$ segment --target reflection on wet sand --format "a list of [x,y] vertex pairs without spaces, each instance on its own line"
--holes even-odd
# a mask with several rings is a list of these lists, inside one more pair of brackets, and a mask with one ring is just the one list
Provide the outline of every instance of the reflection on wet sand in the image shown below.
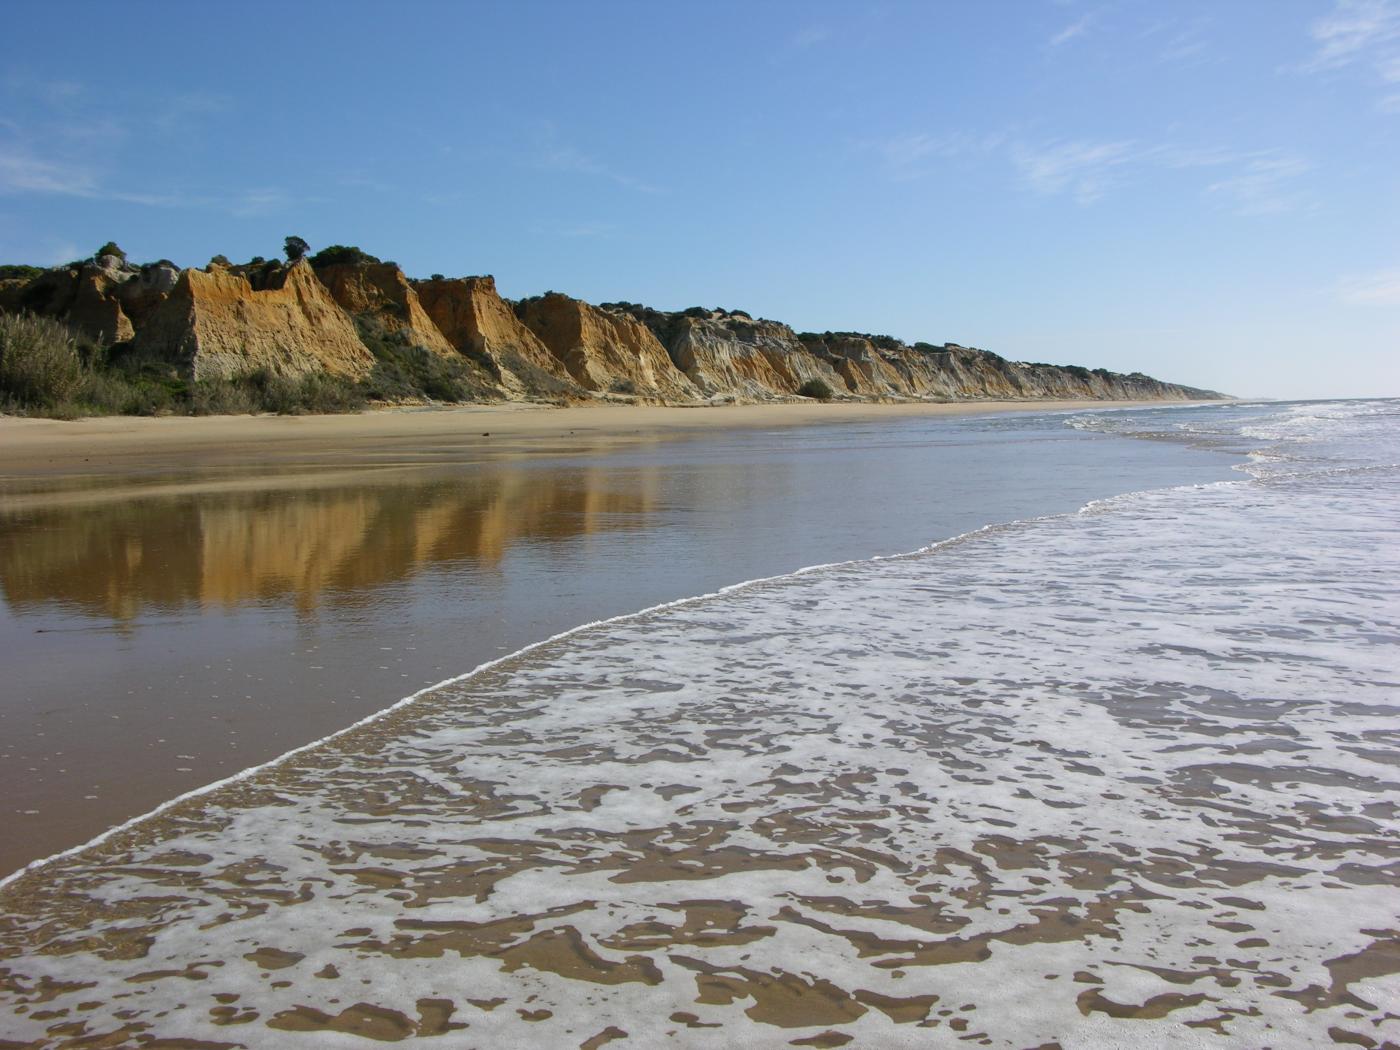
[[[149,1045],[308,1048],[452,1033],[453,1047],[554,1046],[875,1047],[1394,1046],[1400,1038],[1400,942],[1394,886],[1400,855],[1393,603],[1387,603],[1400,552],[1380,541],[1392,507],[1360,508],[1344,478],[1327,477],[1280,490],[1218,486],[1132,497],[1131,505],[984,532],[923,556],[832,567],[585,629],[455,683],[278,766],[175,807],[105,843],[14,882],[0,896],[0,1000],[10,1034],[40,1047]],[[1252,543],[1238,543],[1244,500]],[[1321,542],[1346,527],[1356,543]]]
[[259,602],[290,602],[306,614],[326,603],[355,602],[357,594],[403,580],[442,563],[469,561],[488,568],[497,565],[514,544],[565,540],[605,531],[643,528],[658,499],[662,470],[642,467],[623,476],[601,468],[564,473],[524,470],[478,471],[445,478],[421,475],[328,485],[305,482],[288,489],[200,492],[124,501],[81,502],[0,514],[0,591],[13,609],[54,604],[75,612],[128,623],[151,611],[176,612],[186,608],[235,608]]

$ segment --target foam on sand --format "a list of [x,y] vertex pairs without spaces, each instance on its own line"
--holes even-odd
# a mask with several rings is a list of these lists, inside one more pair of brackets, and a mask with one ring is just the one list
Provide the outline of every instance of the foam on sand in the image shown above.
[[90,1038],[203,1040],[206,1045],[324,1047],[451,1032],[453,1046],[904,1046],[954,1039],[995,1046],[1314,1046],[1333,1040],[1400,1041],[1400,835],[1395,510],[1400,494],[1397,472],[1330,461],[1314,472],[1126,496],[1065,516],[985,530],[910,557],[829,566],[587,627],[430,692],[374,720],[11,881],[0,940],[4,1037],[57,1048]]

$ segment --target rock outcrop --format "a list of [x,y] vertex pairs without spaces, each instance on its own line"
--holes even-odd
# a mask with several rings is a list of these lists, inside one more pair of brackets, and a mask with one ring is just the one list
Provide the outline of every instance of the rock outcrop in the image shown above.
[[233,377],[261,369],[283,376],[323,373],[359,380],[380,365],[370,396],[534,400],[630,399],[664,403],[788,400],[816,382],[843,400],[962,400],[973,399],[1196,400],[1222,397],[1213,392],[1100,369],[1010,361],[994,353],[954,344],[936,345],[852,332],[796,333],[788,325],[735,311],[692,309],[670,313],[627,302],[592,305],[554,292],[513,303],[501,298],[491,276],[409,280],[399,268],[352,247],[324,251],[319,270],[307,260],[226,265],[221,255],[204,270],[184,270],[165,262],[136,267],[116,254],[0,281],[0,312],[32,312],[64,320],[88,340],[103,346],[132,343],[142,359],[163,361],[190,378]]
[[[759,400],[771,398],[775,394],[793,395],[800,383],[793,381],[797,362],[788,360],[801,349],[788,326],[767,322],[754,322],[742,316],[698,317],[680,315],[671,323],[668,350],[674,362],[702,394],[709,398],[720,396]],[[817,362],[806,362],[807,370],[818,369]]]
[[329,289],[337,304],[351,315],[373,322],[383,331],[397,336],[409,345],[419,346],[444,356],[453,356],[457,351],[437,327],[424,309],[417,294],[401,270],[392,263],[357,264],[347,263],[324,267],[316,271],[317,276]]
[[676,367],[667,351],[645,325],[625,313],[609,312],[558,293],[550,293],[517,303],[516,314],[548,350],[561,361],[574,381],[586,391],[629,395],[666,402],[694,401],[699,393],[688,377]]
[[96,344],[106,346],[131,340],[134,329],[119,300],[118,293],[123,284],[138,272],[135,267],[128,267],[116,256],[107,255],[79,265],[50,269],[26,284],[17,294],[11,293],[19,308],[37,314],[61,319],[82,336]]
[[254,290],[245,276],[215,265],[207,271],[185,270],[167,299],[160,304],[144,324],[135,343],[139,353],[175,363],[193,379],[232,378],[261,368],[283,377],[323,372],[358,379],[371,369],[374,359],[357,335],[354,325],[305,261],[299,261],[272,275],[266,290]]
[[438,279],[416,282],[414,287],[427,314],[453,347],[462,352],[479,357],[487,363],[504,389],[513,396],[567,396],[581,392],[563,364],[515,314],[511,307],[498,295],[492,275],[450,279]]

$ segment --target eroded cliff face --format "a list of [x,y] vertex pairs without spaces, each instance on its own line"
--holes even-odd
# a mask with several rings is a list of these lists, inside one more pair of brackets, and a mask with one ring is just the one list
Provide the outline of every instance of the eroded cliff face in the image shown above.
[[417,281],[414,288],[427,314],[453,347],[462,352],[478,356],[486,361],[505,391],[514,397],[578,395],[582,391],[570,376],[563,362],[553,355],[498,294],[493,276]]
[[703,395],[711,398],[722,395],[739,398],[759,400],[771,398],[774,394],[791,394],[796,390],[785,378],[782,370],[772,363],[789,355],[792,349],[784,337],[792,333],[783,326],[756,325],[740,319],[722,318],[701,318],[680,316],[673,327],[668,349],[673,361]]
[[140,353],[175,363],[194,379],[231,378],[264,368],[277,375],[293,376],[323,372],[355,379],[367,374],[374,359],[357,335],[354,325],[305,261],[299,261],[269,276],[267,288],[255,291],[246,277],[222,267],[184,271],[172,291],[144,323],[135,342]]
[[665,348],[645,325],[624,313],[609,312],[557,293],[551,293],[517,303],[516,313],[535,336],[562,363],[576,383],[587,391],[628,395],[667,402],[686,402],[696,400],[699,393],[689,378],[676,367]]
[[60,267],[46,271],[6,298],[16,303],[17,308],[41,315],[62,319],[79,334],[91,341],[104,346],[130,340],[134,333],[133,325],[123,309],[119,296],[121,286],[140,272],[134,267],[128,267],[116,256],[103,256],[78,266]]
[[551,400],[632,399],[666,403],[789,400],[815,379],[841,399],[884,400],[1049,399],[1148,400],[1210,399],[1221,395],[1140,375],[1010,361],[987,351],[950,344],[939,346],[855,333],[796,333],[785,324],[733,311],[659,311],[631,303],[592,305],[554,292],[513,304],[501,298],[491,276],[410,281],[394,263],[342,262],[315,271],[306,260],[287,265],[273,262],[180,271],[165,262],[138,267],[110,254],[87,262],[46,271],[33,278],[0,282],[0,310],[58,317],[99,346],[133,343],[143,357],[166,361],[191,378],[232,378],[261,368],[282,375],[326,373],[357,380],[372,371],[378,353],[390,369],[401,368],[403,348],[420,347],[476,377],[452,396],[479,399]]
[[416,292],[400,269],[392,263],[362,265],[347,263],[325,267],[316,271],[317,277],[324,283],[339,306],[353,316],[364,318],[379,326],[381,330],[398,336],[410,345],[420,346],[440,355],[450,356],[458,352],[434,323],[422,305]]

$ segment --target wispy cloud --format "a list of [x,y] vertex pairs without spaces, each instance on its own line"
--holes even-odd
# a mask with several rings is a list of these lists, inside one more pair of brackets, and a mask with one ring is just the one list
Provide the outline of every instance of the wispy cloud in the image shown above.
[[[1386,85],[1400,84],[1400,0],[1336,0],[1331,13],[1311,24],[1310,33],[1316,48],[1311,58],[1301,67],[1304,72],[1316,73],[1339,70],[1354,65],[1366,67],[1375,79]],[[1377,109],[1387,113],[1400,112],[1400,96],[1392,91],[1378,100]]]
[[614,224],[602,222],[584,222],[558,230],[557,235],[564,238],[597,238],[609,236],[615,232],[616,228]]
[[269,214],[288,210],[297,202],[295,197],[287,191],[279,187],[270,186],[245,189],[235,193],[226,206],[235,216],[246,217]]
[[7,92],[26,98],[37,100],[48,106],[57,108],[76,102],[84,93],[84,86],[78,81],[70,79],[39,76],[22,69],[10,70],[3,81]]
[[39,194],[160,207],[203,206],[238,212],[249,205],[246,192],[231,192],[222,196],[194,195],[171,189],[129,189],[121,187],[121,149],[139,149],[152,135],[164,131],[190,132],[189,122],[198,114],[217,112],[229,105],[224,98],[200,93],[163,97],[153,103],[128,106],[120,115],[113,115],[113,92],[94,92],[76,80],[44,79],[19,71],[8,74],[2,82],[11,116],[0,120],[0,195]]
[[824,25],[814,24],[801,29],[792,35],[787,42],[787,49],[791,51],[803,51],[822,43],[831,38],[832,34],[830,29]]
[[1304,205],[1304,197],[1297,184],[1297,179],[1312,167],[1299,157],[1283,154],[1262,154],[1245,160],[1234,173],[1207,186],[1208,193],[1217,195],[1229,201],[1236,212],[1243,215],[1267,215],[1296,211]]
[[1140,150],[1132,141],[1098,142],[1075,141],[1036,148],[1020,145],[1013,148],[1011,158],[1026,186],[1039,195],[1052,195],[1069,191],[1080,204],[1088,204],[1101,197],[1113,182],[1116,170],[1140,158]]
[[0,194],[7,195],[34,193],[86,197],[95,196],[97,182],[91,172],[83,168],[42,158],[23,145],[12,143],[0,143]]
[[925,177],[950,160],[994,152],[1006,142],[1005,135],[998,133],[977,135],[960,132],[938,135],[915,132],[896,135],[884,139],[864,141],[856,144],[859,149],[875,153],[880,159],[888,176],[898,181],[905,181]]
[[1313,71],[1335,69],[1357,61],[1372,60],[1382,63],[1394,58],[1391,47],[1400,43],[1400,4],[1393,0],[1335,0],[1332,12],[1311,24],[1310,34],[1318,49],[1304,68]]
[[40,157],[23,144],[0,144],[0,195],[40,194],[156,206],[178,206],[189,202],[174,194],[127,191],[103,186],[88,167]]
[[1089,29],[1095,17],[1094,12],[1084,14],[1078,19],[1072,22],[1050,37],[1047,43],[1050,48],[1057,48],[1086,33]]
[[175,95],[164,100],[149,119],[152,126],[161,133],[170,134],[187,131],[191,124],[231,109],[233,104],[231,99],[225,95],[200,91],[195,91]]
[[1389,269],[1365,275],[1354,275],[1342,279],[1337,286],[1337,297],[1343,302],[1351,305],[1372,306],[1400,306],[1400,269]]
[[1153,24],[1142,35],[1158,47],[1157,56],[1160,62],[1171,63],[1196,62],[1206,57],[1209,50],[1211,18],[1205,14],[1183,19],[1168,18]]
[[1121,184],[1155,170],[1209,170],[1214,176],[1202,189],[1206,195],[1222,201],[1236,214],[1254,216],[1296,211],[1307,204],[1298,180],[1313,167],[1303,158],[1276,150],[1244,151],[1225,148],[1184,147],[1169,143],[1149,144],[1133,140],[1095,141],[1080,140],[1032,146],[1020,142],[1012,147],[1010,157],[1027,189],[1042,196],[1069,194],[1081,205],[1090,205]]
[[568,145],[553,145],[546,148],[540,156],[540,165],[551,170],[586,175],[607,180],[626,188],[645,193],[656,194],[664,192],[661,188],[635,176],[612,168],[591,155]]

